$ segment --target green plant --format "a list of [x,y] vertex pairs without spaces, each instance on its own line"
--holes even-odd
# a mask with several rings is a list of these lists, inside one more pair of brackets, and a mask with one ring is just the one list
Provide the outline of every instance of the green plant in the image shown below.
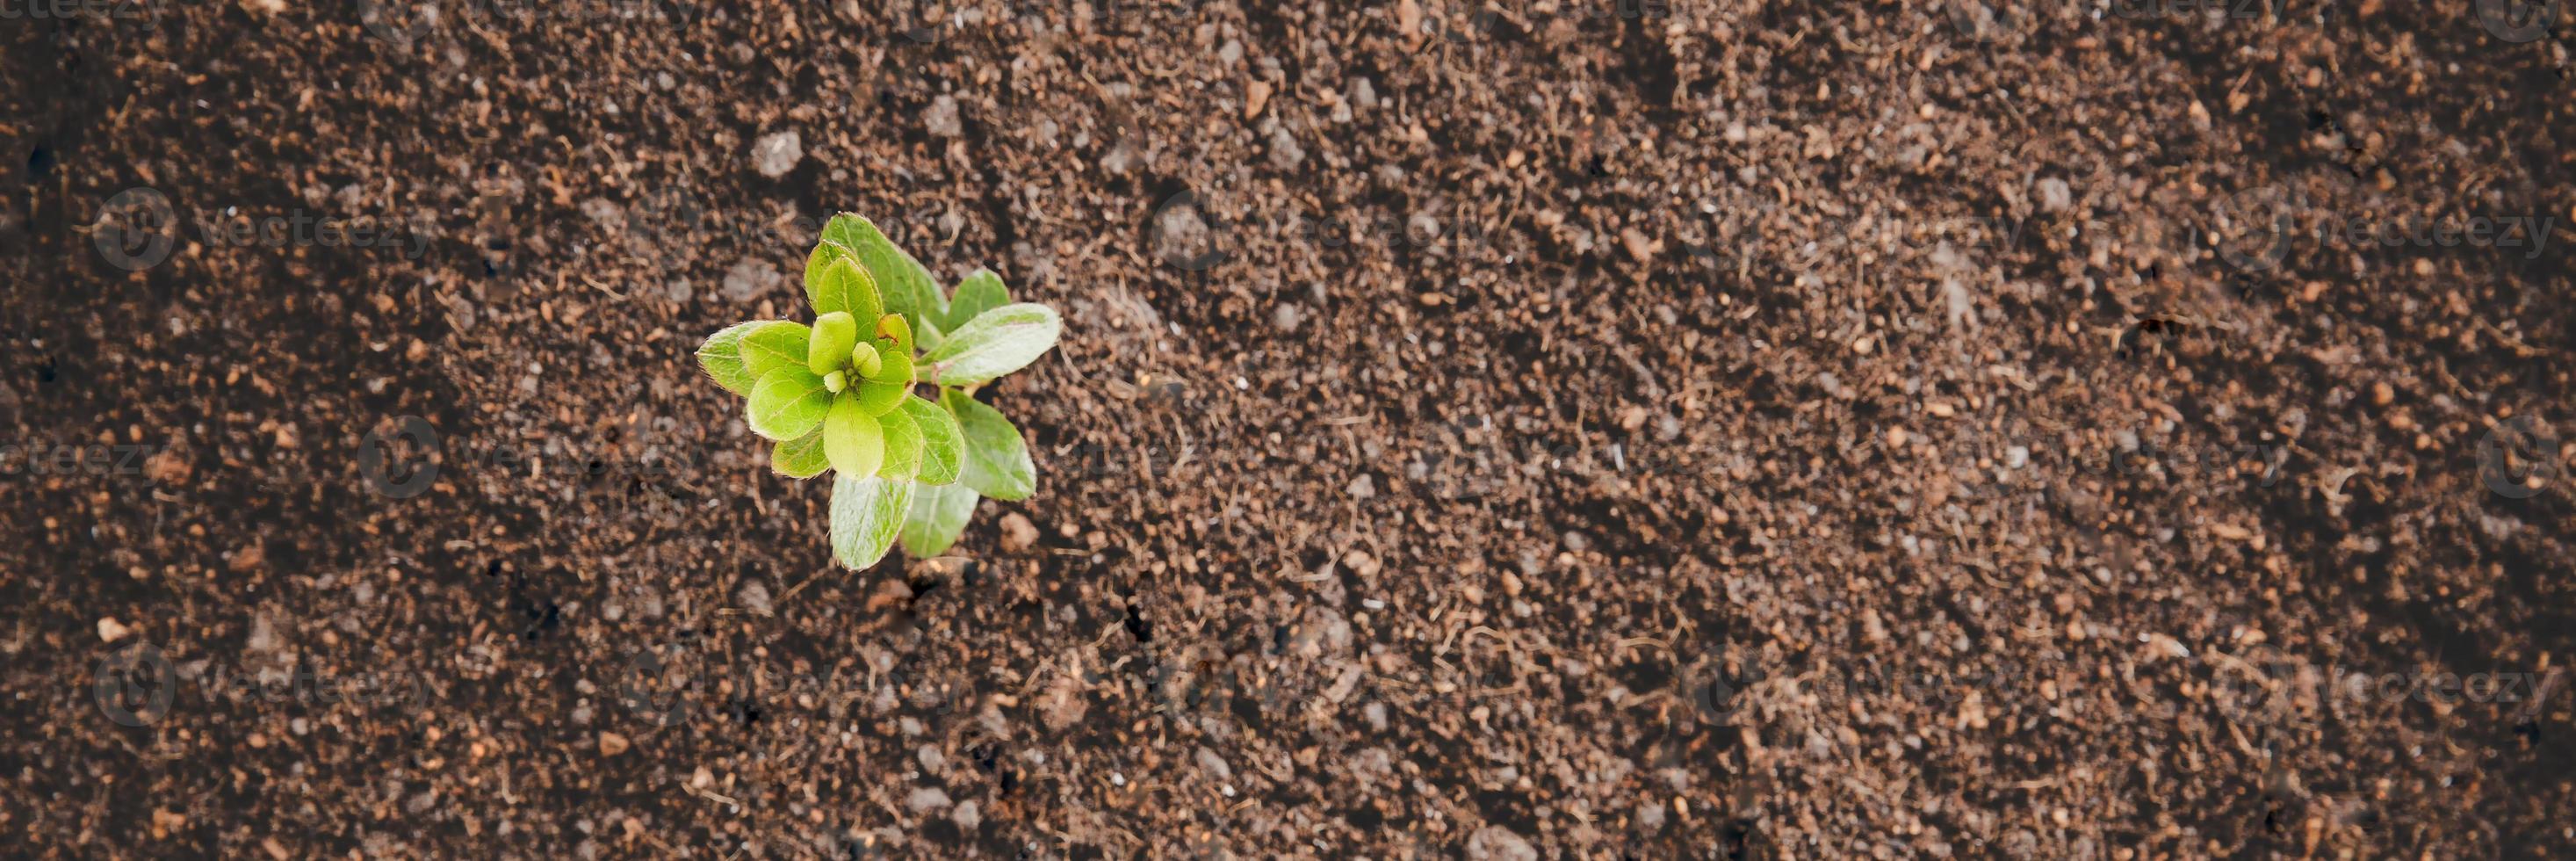
[[[1020,431],[998,411],[972,398],[976,388],[1031,363],[1055,344],[1062,328],[1057,312],[1039,303],[1013,303],[999,277],[983,269],[966,276],[946,298],[927,270],[865,218],[845,213],[831,218],[807,261],[803,284],[816,318],[811,325],[782,320],[744,322],[715,333],[697,351],[701,366],[721,387],[746,398],[748,425],[771,443],[774,471],[799,479],[835,472],[829,531],[835,557],[854,570],[879,562],[897,539],[915,557],[937,556],[954,544],[981,498],[1025,500],[1035,488],[1034,466]],[[935,402],[916,393],[918,384],[936,388]]]

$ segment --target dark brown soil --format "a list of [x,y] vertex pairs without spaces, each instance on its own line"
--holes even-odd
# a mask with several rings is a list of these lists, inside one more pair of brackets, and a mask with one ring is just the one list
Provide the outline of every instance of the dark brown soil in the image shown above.
[[[918,16],[910,4],[446,4],[434,20],[400,5],[236,1],[13,16],[0,68],[0,150],[20,189],[0,205],[0,701],[0,833],[25,856],[755,857],[2561,857],[2576,851],[2575,494],[2559,473],[2570,425],[2576,13],[2528,39],[2469,3],[2268,4],[2256,19],[2154,6],[1551,2],[1478,15],[1459,3],[981,2]],[[838,570],[822,532],[827,487],[773,476],[734,399],[695,372],[696,341],[738,319],[804,315],[795,268],[825,216],[869,213],[945,280],[985,265],[1068,321],[1060,350],[987,394],[1028,431],[1042,483],[1027,503],[986,502],[952,557]],[[754,151],[788,131],[799,157],[766,174]],[[2547,220],[2539,249],[2476,228]],[[165,259],[137,230],[175,215]]]

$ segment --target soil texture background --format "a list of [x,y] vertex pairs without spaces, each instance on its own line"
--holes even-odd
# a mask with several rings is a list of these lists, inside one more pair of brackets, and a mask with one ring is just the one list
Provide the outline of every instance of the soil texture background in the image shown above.
[[[0,829],[28,857],[2013,857],[2531,857],[2576,854],[2576,488],[2568,487],[2576,196],[2576,12],[2509,2],[2323,4],[1548,2],[327,3],[23,4],[0,31],[0,565]],[[698,340],[741,319],[807,317],[797,278],[821,221],[844,209],[872,217],[947,284],[981,266],[1067,320],[1059,349],[983,395],[1026,429],[1041,481],[1027,502],[986,501],[950,555],[842,570],[822,534],[829,486],[774,476],[735,399],[697,371]]]

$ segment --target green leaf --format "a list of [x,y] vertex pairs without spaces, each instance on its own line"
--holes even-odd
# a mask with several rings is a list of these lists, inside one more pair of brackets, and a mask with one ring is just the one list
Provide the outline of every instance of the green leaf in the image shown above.
[[900,531],[901,543],[906,552],[916,558],[931,558],[943,553],[955,544],[981,498],[978,493],[962,485],[953,484],[942,486],[917,486]]
[[791,478],[806,479],[820,474],[830,466],[823,444],[823,433],[819,429],[795,440],[773,444],[772,465],[774,470]]
[[880,561],[891,547],[908,512],[915,487],[913,483],[842,472],[837,474],[830,509],[829,531],[835,558],[851,569],[864,569]]
[[873,321],[884,313],[879,290],[874,279],[848,250],[827,241],[818,245],[814,256],[809,257],[807,292],[818,316],[835,312],[847,313],[857,320]]
[[928,377],[943,385],[955,386],[978,385],[1025,367],[1057,342],[1062,326],[1057,313],[1042,304],[1019,303],[988,310],[949,334],[936,350],[926,355]]
[[961,467],[964,443],[963,434],[955,418],[945,408],[918,397],[906,397],[898,411],[910,415],[923,437],[923,450],[920,469],[914,479],[929,485],[947,485],[957,481]]
[[924,321],[918,325],[914,334],[919,350],[924,353],[937,350],[945,340],[945,332],[933,322]]
[[741,340],[746,333],[765,324],[765,321],[752,321],[731,326],[708,338],[697,351],[697,357],[703,370],[723,388],[737,395],[746,395],[758,378],[750,374],[741,353]]
[[879,422],[865,412],[857,397],[846,393],[831,402],[827,419],[822,424],[823,447],[833,468],[844,475],[868,476],[877,473],[885,457],[885,439]]
[[1035,473],[1034,466],[1020,431],[997,411],[952,388],[943,393],[942,403],[956,419],[962,432],[964,456],[960,479],[964,485],[985,496],[1012,501],[1025,499],[1034,491]]
[[978,269],[959,283],[944,312],[938,316],[938,323],[943,330],[954,331],[981,314],[1010,302],[1007,290],[998,275],[986,269]]
[[914,382],[916,369],[912,357],[887,339],[881,339],[876,343],[882,361],[878,373],[864,377],[870,380],[901,384],[907,386]]
[[858,323],[848,312],[835,311],[823,314],[817,318],[811,331],[806,359],[806,368],[819,375],[827,374],[849,363],[852,350],[858,342]]
[[899,314],[888,313],[881,316],[877,322],[873,334],[879,341],[892,343],[895,348],[893,352],[900,353],[909,357],[913,352],[914,344],[912,330],[906,318]]
[[789,366],[772,370],[760,377],[748,397],[747,421],[754,432],[772,441],[790,441],[805,436],[823,423],[833,401],[821,378],[800,366]]
[[746,332],[741,338],[739,348],[747,373],[756,382],[778,368],[804,367],[807,357],[810,332],[805,325],[789,321],[768,321]]
[[911,388],[910,384],[875,380],[862,380],[847,390],[857,399],[865,413],[870,416],[881,416],[896,408],[909,393]]
[[903,314],[917,331],[925,320],[944,311],[945,305],[934,280],[926,269],[910,255],[892,244],[873,223],[858,215],[843,213],[832,217],[822,232],[822,240],[849,249],[872,277],[883,299],[884,312]]
[[876,418],[882,429],[884,441],[884,460],[876,474],[887,479],[909,480],[914,478],[920,469],[924,439],[918,424],[906,410],[898,408],[887,412]]

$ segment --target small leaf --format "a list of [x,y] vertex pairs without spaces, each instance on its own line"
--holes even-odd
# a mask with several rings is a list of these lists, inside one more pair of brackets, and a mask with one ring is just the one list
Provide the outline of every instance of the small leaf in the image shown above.
[[901,542],[906,552],[916,558],[936,557],[954,545],[982,497],[963,485],[951,484],[943,486],[917,486],[900,532]]
[[920,469],[914,479],[928,485],[947,485],[957,481],[961,468],[964,442],[962,432],[955,418],[945,408],[918,397],[906,397],[899,410],[912,418],[923,437],[923,450]]
[[761,377],[748,397],[747,422],[757,434],[774,441],[791,441],[806,435],[822,424],[834,398],[825,388],[821,379],[799,365],[773,369]]
[[826,238],[818,242],[809,254],[804,273],[804,287],[810,303],[818,315],[834,310],[847,311],[845,296],[828,294],[824,289],[824,274],[835,261],[855,260],[855,255],[847,246],[831,242]]
[[823,423],[823,446],[833,469],[845,475],[874,475],[882,465],[885,455],[885,439],[879,422],[865,412],[855,395],[844,394],[831,402],[827,419]]
[[805,325],[789,321],[768,321],[746,332],[740,340],[740,352],[747,372],[756,383],[774,369],[791,367],[803,368],[808,353],[809,331]]
[[945,312],[937,318],[942,330],[954,331],[981,314],[1010,302],[1007,290],[999,276],[989,270],[977,269],[958,284]]
[[806,368],[819,375],[830,374],[849,362],[852,350],[858,342],[858,325],[856,319],[846,312],[835,311],[823,314],[816,319],[811,331],[806,359]]
[[836,559],[849,568],[863,570],[881,560],[891,547],[908,512],[915,485],[907,481],[896,481],[844,472],[837,473],[830,509],[830,539]]
[[908,385],[914,382],[916,368],[913,360],[909,354],[901,351],[889,340],[880,339],[876,345],[882,360],[878,372],[865,378],[871,380]]
[[848,390],[858,401],[865,414],[872,416],[880,416],[896,408],[904,397],[908,397],[911,386],[907,383],[901,383],[871,380],[861,380]]
[[884,461],[876,474],[887,479],[910,480],[914,478],[920,469],[924,442],[922,432],[917,423],[905,409],[892,409],[876,418],[881,427],[884,441]]
[[848,249],[872,277],[882,297],[884,312],[903,314],[918,329],[925,320],[944,311],[945,306],[932,276],[917,260],[892,244],[874,224],[863,217],[848,213],[833,216],[822,232],[822,240]]
[[936,350],[926,355],[927,376],[946,386],[978,385],[1025,367],[1055,344],[1062,328],[1059,316],[1045,305],[1023,303],[1007,305],[985,312],[949,334]]
[[894,351],[908,356],[912,354],[914,345],[911,327],[903,315],[890,313],[880,316],[874,334],[878,340],[892,343],[895,347]]
[[746,395],[758,378],[750,374],[741,353],[741,340],[746,333],[765,324],[766,321],[752,321],[731,326],[708,338],[697,352],[697,357],[706,373],[726,390],[737,395]]
[[[835,312],[847,313],[859,320],[874,320],[884,312],[879,290],[873,278],[851,254],[843,253],[837,257],[824,261],[819,272],[811,272],[816,258],[809,257],[809,279],[807,290],[818,316]],[[828,242],[818,245],[817,255],[828,254],[823,249],[836,247]]]
[[808,479],[820,474],[830,466],[823,444],[823,433],[819,429],[795,440],[773,444],[772,465],[775,471],[796,479]]
[[964,456],[960,481],[984,496],[1013,501],[1025,499],[1034,491],[1035,473],[1034,466],[1020,431],[997,411],[952,388],[943,393],[942,403],[956,419],[962,432]]

